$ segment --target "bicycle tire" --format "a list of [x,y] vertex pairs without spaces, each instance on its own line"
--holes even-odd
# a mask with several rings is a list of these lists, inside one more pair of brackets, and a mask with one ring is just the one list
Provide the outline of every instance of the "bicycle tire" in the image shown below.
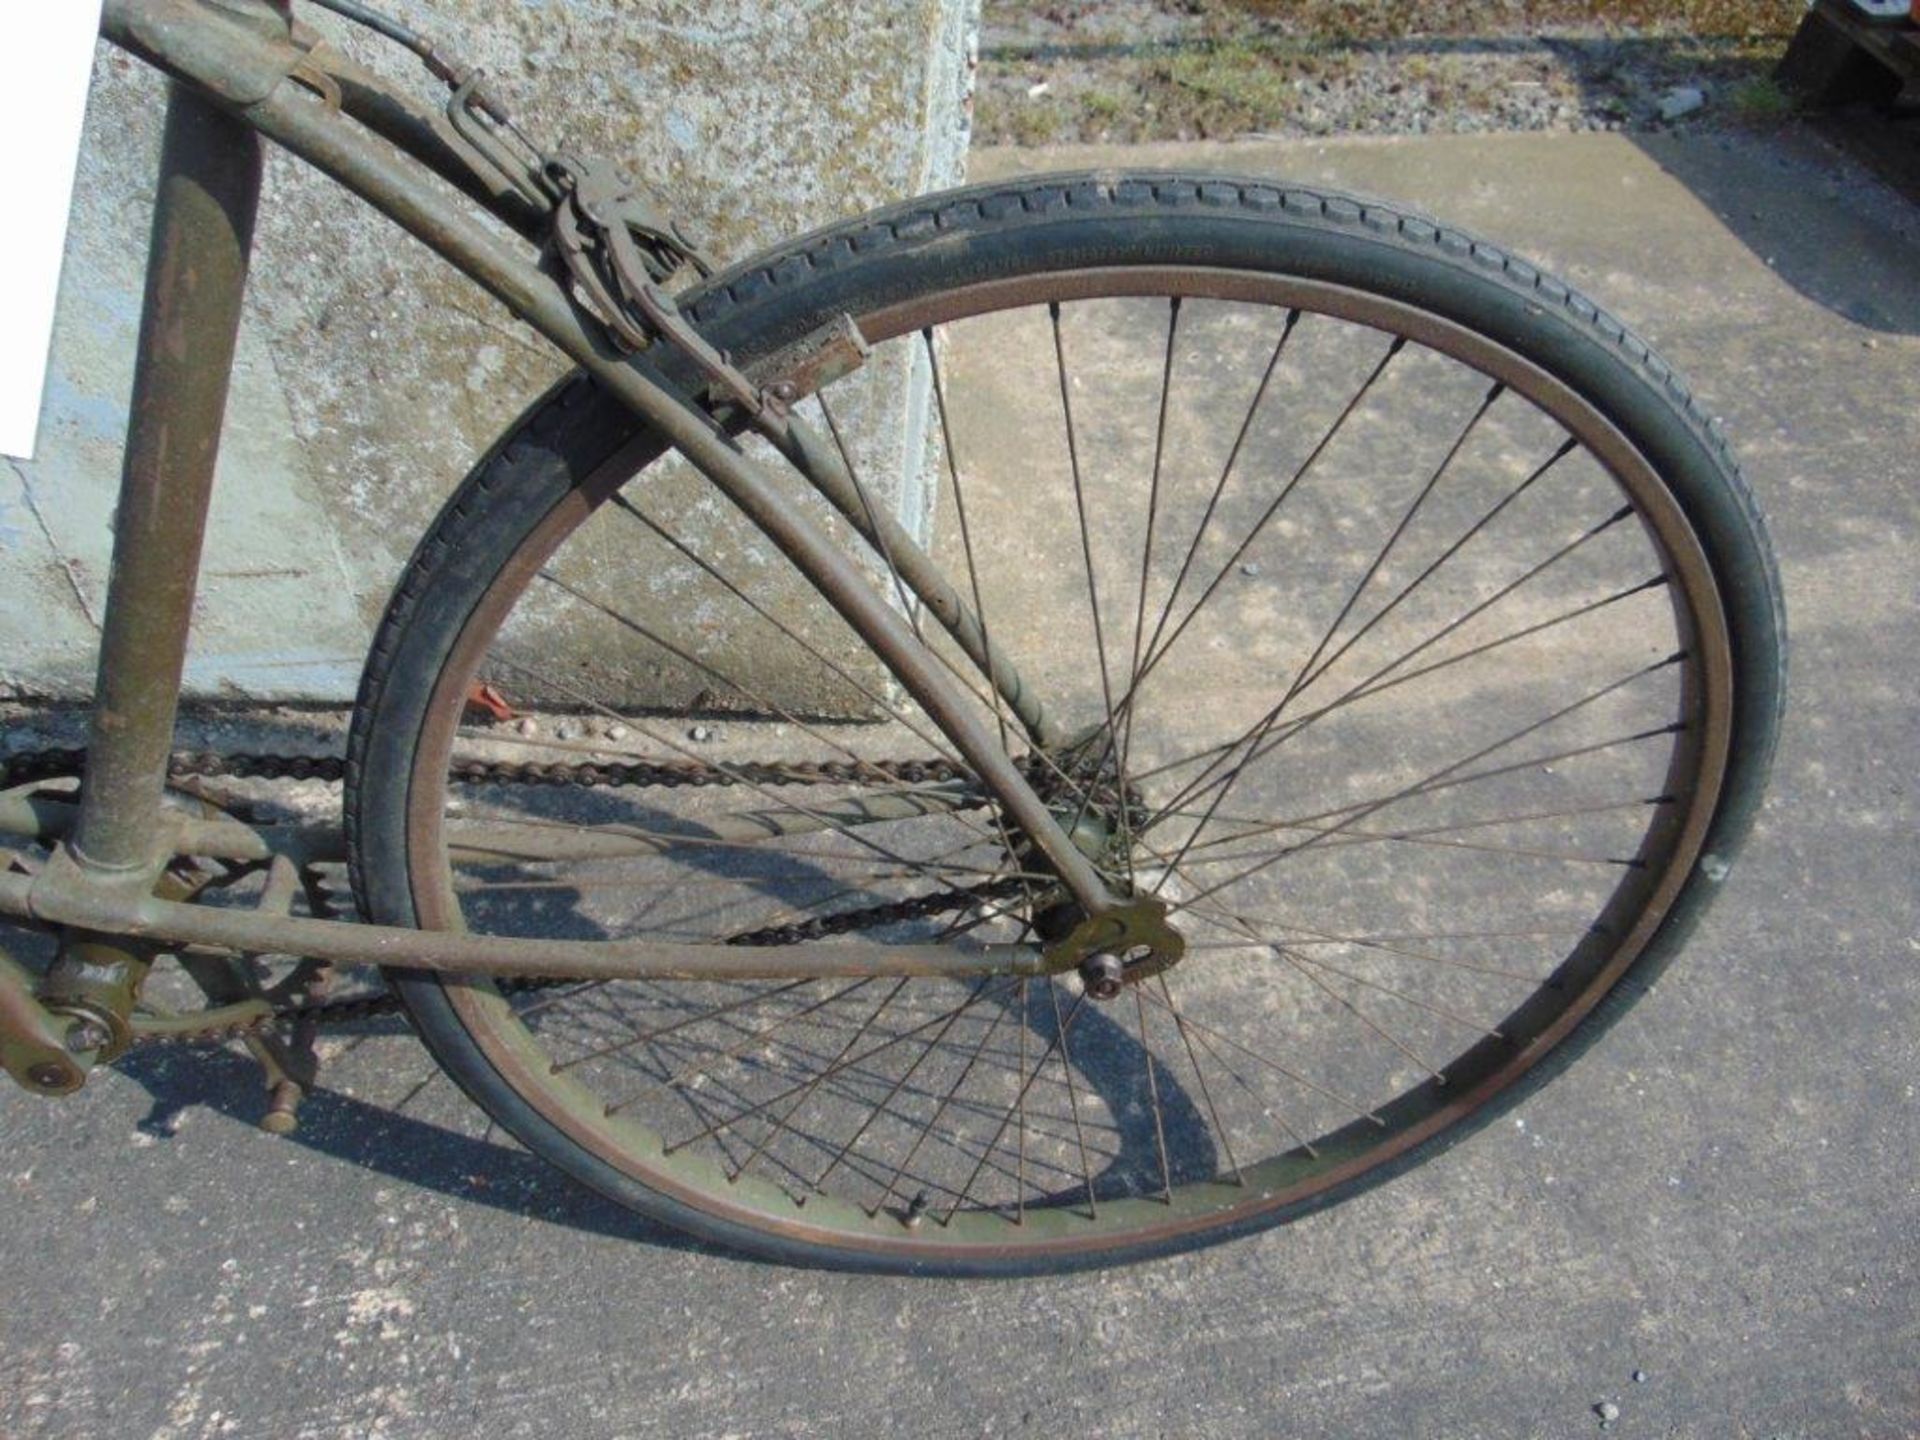
[[[475,983],[398,968],[388,976],[434,1056],[485,1110],[538,1154],[627,1207],[715,1242],[796,1263],[929,1273],[1010,1274],[1133,1261],[1270,1227],[1361,1192],[1441,1152],[1560,1073],[1636,1000],[1670,960],[1725,875],[1759,804],[1783,706],[1785,622],[1777,575],[1757,506],[1719,436],[1676,373],[1625,327],[1571,288],[1482,240],[1375,200],[1245,178],[1154,174],[1033,177],[924,198],[806,236],[724,272],[684,302],[702,332],[745,365],[793,343],[842,314],[867,315],[934,293],[1076,271],[1185,267],[1293,279],[1433,316],[1551,376],[1627,439],[1686,516],[1725,609],[1730,683],[1723,777],[1693,861],[1651,936],[1572,1028],[1492,1095],[1415,1145],[1298,1199],[1245,1209],[1190,1228],[1064,1247],[946,1247],[905,1234],[886,1244],[771,1225],[644,1182],[555,1123],[476,1038],[463,1012]],[[356,705],[347,772],[347,818],[355,891],[370,920],[417,925],[422,861],[409,844],[407,799],[420,781],[416,756],[442,674],[483,598],[535,531],[615,464],[626,474],[644,467],[661,447],[591,380],[573,375],[538,400],[469,475],[416,550],[377,634]]]

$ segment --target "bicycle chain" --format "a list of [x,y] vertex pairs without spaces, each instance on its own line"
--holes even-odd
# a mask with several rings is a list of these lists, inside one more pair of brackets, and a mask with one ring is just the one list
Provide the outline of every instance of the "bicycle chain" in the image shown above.
[[[873,783],[876,779],[909,784],[940,783],[964,778],[965,772],[947,760],[833,762],[730,762],[722,766],[690,760],[662,761],[505,762],[470,759],[452,763],[449,777],[458,783],[601,787],[680,787]],[[722,942],[730,947],[787,945],[963,910],[975,904],[1022,893],[1024,882],[1012,877],[740,933]],[[389,992],[280,1006],[265,1016],[164,1036],[141,1036],[141,1043],[217,1043],[259,1034],[277,1025],[303,1023],[330,1026],[383,1017],[401,1010],[397,995]],[[169,757],[170,779],[341,780],[346,764],[341,756],[181,751]],[[59,778],[79,778],[84,771],[84,747],[53,747],[0,758],[0,789]],[[495,982],[508,995],[582,982],[570,977],[529,977]]]
[[[670,788],[745,785],[842,784],[870,783],[877,778],[908,784],[942,783],[964,778],[965,772],[947,760],[706,763],[692,760],[660,761],[507,762],[470,759],[452,763],[449,778],[467,784],[525,784],[590,788],[633,786]],[[345,774],[343,757],[257,753],[222,754],[181,750],[170,757],[169,778],[182,778],[340,781]],[[58,778],[78,778],[84,766],[84,748],[61,747],[23,753],[0,760],[0,788]]]

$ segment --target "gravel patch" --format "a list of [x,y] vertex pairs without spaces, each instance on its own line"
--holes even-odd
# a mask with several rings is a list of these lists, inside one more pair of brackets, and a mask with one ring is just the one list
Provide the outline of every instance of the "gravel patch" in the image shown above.
[[1792,105],[1769,77],[1804,9],[1796,0],[1762,0],[1735,6],[1704,0],[1611,4],[1570,0],[1465,0],[1423,5],[1365,7],[1252,0],[1111,0],[1077,5],[993,0],[985,5],[976,136],[985,143],[1121,142],[1222,137],[1672,129],[1704,124],[1763,123],[1784,117]]

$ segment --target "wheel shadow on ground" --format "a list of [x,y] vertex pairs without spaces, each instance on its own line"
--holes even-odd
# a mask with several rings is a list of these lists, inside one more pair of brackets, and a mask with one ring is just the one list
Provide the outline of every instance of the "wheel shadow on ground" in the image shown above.
[[[328,1087],[325,1067],[319,1085],[303,1102],[291,1143],[424,1190],[574,1229],[680,1248],[728,1254],[645,1219],[605,1199],[514,1143],[470,1134],[404,1111],[429,1082],[446,1077],[422,1055],[423,1082],[397,1105],[374,1103]],[[232,1050],[206,1047],[136,1048],[112,1067],[146,1089],[152,1104],[138,1129],[161,1141],[172,1137],[184,1111],[205,1110],[252,1128],[266,1111],[260,1071],[253,1060]],[[1108,1099],[1121,1149],[1093,1172],[1087,1183],[1133,1190],[1159,1171],[1161,1138],[1132,1100],[1143,1072],[1131,1061],[1134,1042],[1125,1026],[1090,1010],[1075,1028],[1076,1070],[1089,1092]],[[184,718],[182,747],[331,752],[337,745],[337,721],[326,715],[260,716],[197,709]],[[1188,1142],[1169,1145],[1166,1163],[1176,1182],[1216,1171],[1219,1160],[1198,1121],[1197,1102],[1164,1063],[1155,1063],[1162,1108]],[[607,939],[607,930],[551,892],[538,906],[538,932],[578,939]],[[1038,988],[1023,1008],[1005,1003],[1006,1016],[1035,1036],[1035,1054],[1046,1052],[1054,1015]],[[84,716],[70,707],[49,707],[34,719],[49,744],[79,743]],[[536,817],[578,819],[579,798],[557,792],[535,792],[521,798],[520,807]],[[342,1032],[352,1044],[407,1035],[404,1023],[364,1023]],[[774,898],[808,875],[798,864],[758,879]],[[679,828],[677,817],[640,807],[621,819],[658,829]],[[304,818],[272,799],[252,805],[262,820]],[[1063,1186],[1057,1194],[1036,1191],[1030,1203],[1057,1202],[1076,1187]],[[697,851],[694,868],[724,868]]]
[[[693,1252],[737,1256],[645,1219],[596,1194],[516,1145],[466,1134],[399,1109],[374,1104],[326,1087],[324,1082],[302,1101],[298,1128],[284,1142],[460,1201],[585,1232]],[[266,1111],[259,1070],[252,1060],[224,1050],[195,1049],[190,1052],[133,1051],[112,1067],[147,1091],[153,1106],[137,1128],[162,1141],[173,1137],[183,1111],[204,1110],[252,1128]],[[357,1027],[355,1037],[396,1037],[406,1033],[403,1024]]]
[[[1051,1193],[1038,1188],[1030,1203],[1057,1204],[1081,1187],[1103,1195],[1158,1189],[1164,1173],[1174,1183],[1217,1175],[1221,1157],[1201,1117],[1200,1102],[1164,1055],[1142,1064],[1143,1049],[1129,1024],[1075,998],[1075,983],[1054,991],[1051,982],[1036,982],[1016,996],[982,997],[982,1004],[1033,1038],[1032,1054],[1040,1058],[1022,1091],[1040,1079],[1048,1055],[1061,1069],[1059,1016],[1076,1013],[1069,1044],[1073,1074],[1088,1098],[1098,1097],[1111,1120],[1106,1133],[1118,1147],[1075,1184],[1062,1184]],[[697,822],[671,811],[657,810],[618,791],[574,791],[529,790],[513,797],[513,810],[551,822],[623,825],[654,834],[711,835]],[[800,855],[753,856],[745,866],[734,852],[693,846],[681,858],[687,877],[725,877],[785,907],[796,905],[822,879],[842,886],[846,879]],[[582,892],[563,889],[531,897],[509,897],[491,908],[468,904],[467,918],[484,930],[588,940],[613,938],[614,933],[580,906]],[[944,917],[864,930],[861,934],[938,944],[947,930]],[[894,889],[876,886],[837,890],[832,909],[838,914],[901,899]],[[821,1128],[810,1137],[827,1154],[835,1149],[835,1136]]]
[[[635,1241],[672,1250],[756,1260],[753,1256],[706,1243],[650,1220],[603,1197],[514,1143],[468,1134],[404,1110],[430,1083],[447,1078],[434,1067],[398,1106],[377,1104],[327,1087],[323,1080],[301,1103],[297,1130],[280,1139],[316,1154],[448,1198],[590,1234]],[[137,1123],[138,1131],[163,1142],[173,1138],[186,1111],[203,1110],[250,1128],[258,1126],[267,1106],[259,1068],[252,1059],[227,1050],[198,1047],[188,1050],[135,1049],[112,1067],[146,1091],[152,1106]],[[1151,1142],[1148,1132],[1133,1135],[1129,1126],[1127,1156],[1092,1177],[1095,1185],[1117,1174],[1133,1180],[1142,1163],[1136,1152]],[[1214,1161],[1210,1145],[1198,1156],[1176,1146],[1173,1158],[1175,1184]],[[1122,1088],[1110,1055],[1085,1068],[1093,1088]],[[408,1033],[403,1023],[355,1026],[351,1040],[402,1038]],[[1169,1087],[1162,1103],[1182,1117],[1194,1106],[1184,1092]],[[1078,1191],[1065,1186],[1056,1194],[1035,1193],[1030,1204],[1059,1203]],[[1028,1024],[1040,1009],[1037,996],[1029,1010]]]
[[[390,1042],[410,1035],[401,1020],[365,1021],[328,1033],[345,1039],[349,1052],[323,1065],[319,1086],[304,1099],[292,1144],[428,1192],[577,1230],[705,1253],[734,1253],[696,1241],[607,1200],[489,1127],[484,1135],[469,1134],[407,1110],[438,1081],[452,1082],[421,1053],[419,1081],[398,1100],[378,1104],[327,1086],[328,1071],[352,1073],[351,1051],[370,1041]],[[1075,1023],[1075,1070],[1088,1092],[1106,1099],[1119,1149],[1084,1179],[1086,1186],[1136,1191],[1159,1175],[1161,1149],[1173,1183],[1216,1172],[1219,1159],[1199,1122],[1198,1104],[1163,1061],[1155,1063],[1159,1103],[1178,1142],[1161,1139],[1145,1111],[1129,1104],[1141,1081],[1134,1040],[1126,1026],[1090,1009]],[[252,1128],[266,1111],[259,1068],[250,1058],[228,1049],[202,1046],[189,1049],[152,1047],[133,1050],[113,1067],[146,1089],[152,1106],[137,1128],[163,1142],[175,1133],[183,1112],[202,1109]],[[544,892],[519,913],[496,916],[511,932],[605,939],[610,932],[578,908],[578,892]],[[1008,996],[999,1004],[1007,1019],[1034,1035],[1034,1055],[1049,1054],[1057,1010],[1038,986],[1021,1006]],[[672,814],[589,794],[590,806],[617,808],[620,820],[651,829],[700,829]],[[582,796],[536,791],[517,798],[516,808],[546,818],[581,820]],[[808,867],[797,862],[749,879],[776,899],[808,875]],[[1060,1203],[1079,1188],[1062,1184],[1055,1194],[1038,1185],[1029,1204]],[[691,864],[694,871],[727,869],[723,861],[696,849]]]

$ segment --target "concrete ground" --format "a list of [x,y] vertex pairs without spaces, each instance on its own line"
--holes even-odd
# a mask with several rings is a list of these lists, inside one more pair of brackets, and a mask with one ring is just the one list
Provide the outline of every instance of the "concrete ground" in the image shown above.
[[1790,132],[1762,138],[1531,137],[1006,153],[976,156],[975,174],[1114,163],[1186,164],[1326,181],[1405,198],[1500,239],[1597,294],[1678,363],[1725,422],[1774,525],[1794,632],[1793,704],[1766,818],[1683,964],[1598,1051],[1508,1122],[1380,1191],[1286,1231],[1147,1267],[1053,1281],[983,1284],[881,1280],[779,1269],[699,1249],[635,1223],[497,1140],[394,1026],[339,1041],[327,1084],[291,1142],[257,1132],[255,1074],[237,1057],[142,1053],[62,1107],[0,1093],[0,1178],[10,1202],[0,1240],[11,1266],[0,1315],[0,1436],[175,1436],[979,1436],[1579,1436],[1602,1425],[1618,1436],[1897,1437],[1920,1434],[1920,1192],[1912,1156],[1920,1152],[1920,911],[1912,775],[1920,750],[1914,455],[1920,451],[1920,213],[1814,139]]

